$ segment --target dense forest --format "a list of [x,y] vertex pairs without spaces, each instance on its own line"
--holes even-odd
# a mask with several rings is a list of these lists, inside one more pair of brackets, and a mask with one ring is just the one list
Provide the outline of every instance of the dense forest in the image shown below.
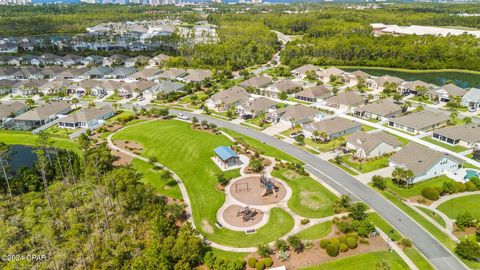
[[[185,219],[182,203],[167,203],[166,199],[155,193],[152,188],[140,182],[142,175],[130,166],[112,167],[113,157],[105,144],[97,144],[86,136],[80,137],[79,144],[81,149],[79,153],[53,148],[47,135],[41,133],[35,149],[38,158],[34,167],[21,169],[17,172],[10,171],[5,154],[9,148],[2,143],[2,168],[6,169],[0,178],[0,245],[3,257],[0,261],[0,269],[192,269],[202,263],[204,256],[208,253],[210,261],[212,256],[203,240]],[[243,267],[243,261],[230,263]],[[228,266],[229,262],[221,259],[222,265]],[[9,257],[14,254],[25,257]],[[36,255],[35,260],[28,256]]]

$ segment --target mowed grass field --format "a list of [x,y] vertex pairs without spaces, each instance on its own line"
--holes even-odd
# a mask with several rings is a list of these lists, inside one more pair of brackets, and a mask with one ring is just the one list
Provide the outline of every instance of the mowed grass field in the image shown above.
[[462,197],[451,199],[439,205],[437,209],[446,214],[449,218],[456,219],[457,216],[466,212],[470,212],[474,218],[479,219],[480,217],[480,195],[470,195]]
[[219,230],[215,225],[217,211],[223,204],[225,197],[224,193],[216,190],[217,180],[216,175],[220,170],[211,159],[214,148],[220,145],[231,146],[232,142],[223,135],[215,135],[209,132],[192,130],[189,123],[173,120],[166,120],[142,123],[123,130],[113,136],[112,140],[127,140],[137,142],[143,146],[142,156],[149,158],[153,157],[173,171],[181,178],[187,189],[191,203],[194,221],[197,229],[209,239],[221,244],[240,247],[250,247],[259,242],[268,242],[273,241],[287,233],[294,226],[293,218],[287,213],[280,209],[272,210],[269,222],[255,234],[247,235],[243,232],[235,232],[224,228]]
[[[357,270],[374,270],[378,269],[377,264],[384,260],[388,266],[389,264],[391,270],[406,270],[410,268],[405,263],[395,252],[383,251],[378,252],[374,252],[357,255],[340,259],[335,260],[316,266],[302,268],[302,270],[336,270],[340,269]],[[385,267],[380,269],[386,269]]]
[[[11,145],[18,144],[22,145],[35,146],[38,135],[34,135],[30,132],[8,132],[0,131],[0,142]],[[71,150],[79,152],[78,144],[75,142],[67,139],[52,137],[53,145],[59,148]]]

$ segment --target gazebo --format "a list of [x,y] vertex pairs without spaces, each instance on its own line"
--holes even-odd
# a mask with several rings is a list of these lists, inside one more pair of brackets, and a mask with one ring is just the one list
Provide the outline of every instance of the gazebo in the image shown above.
[[218,161],[222,163],[224,167],[225,168],[229,168],[228,167],[237,165],[239,161],[239,157],[237,153],[227,146],[220,146],[214,149],[214,151]]

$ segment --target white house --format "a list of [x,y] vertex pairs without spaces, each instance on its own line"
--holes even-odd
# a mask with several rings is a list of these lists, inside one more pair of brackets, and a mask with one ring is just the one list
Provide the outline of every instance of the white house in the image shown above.
[[58,121],[58,126],[61,128],[75,129],[78,128],[86,128],[91,129],[97,127],[107,119],[111,117],[115,114],[114,109],[109,105],[98,108],[94,107],[83,108],[77,111]]

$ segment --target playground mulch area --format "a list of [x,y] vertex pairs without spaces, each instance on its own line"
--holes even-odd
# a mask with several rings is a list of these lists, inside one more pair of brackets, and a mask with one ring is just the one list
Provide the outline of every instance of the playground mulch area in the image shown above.
[[277,188],[277,197],[272,193],[265,196],[262,196],[265,190],[260,181],[260,176],[249,176],[238,180],[232,183],[230,187],[230,194],[237,200],[248,205],[268,205],[277,203],[281,201],[285,198],[287,192],[285,186],[277,180],[273,179],[271,180]]
[[238,205],[231,205],[226,208],[222,214],[225,221],[231,225],[239,227],[249,227],[257,224],[261,222],[263,218],[263,212],[257,209],[251,208],[251,210],[256,210],[256,214],[253,218],[249,220],[244,222],[242,215],[242,214],[238,213],[246,208]]

